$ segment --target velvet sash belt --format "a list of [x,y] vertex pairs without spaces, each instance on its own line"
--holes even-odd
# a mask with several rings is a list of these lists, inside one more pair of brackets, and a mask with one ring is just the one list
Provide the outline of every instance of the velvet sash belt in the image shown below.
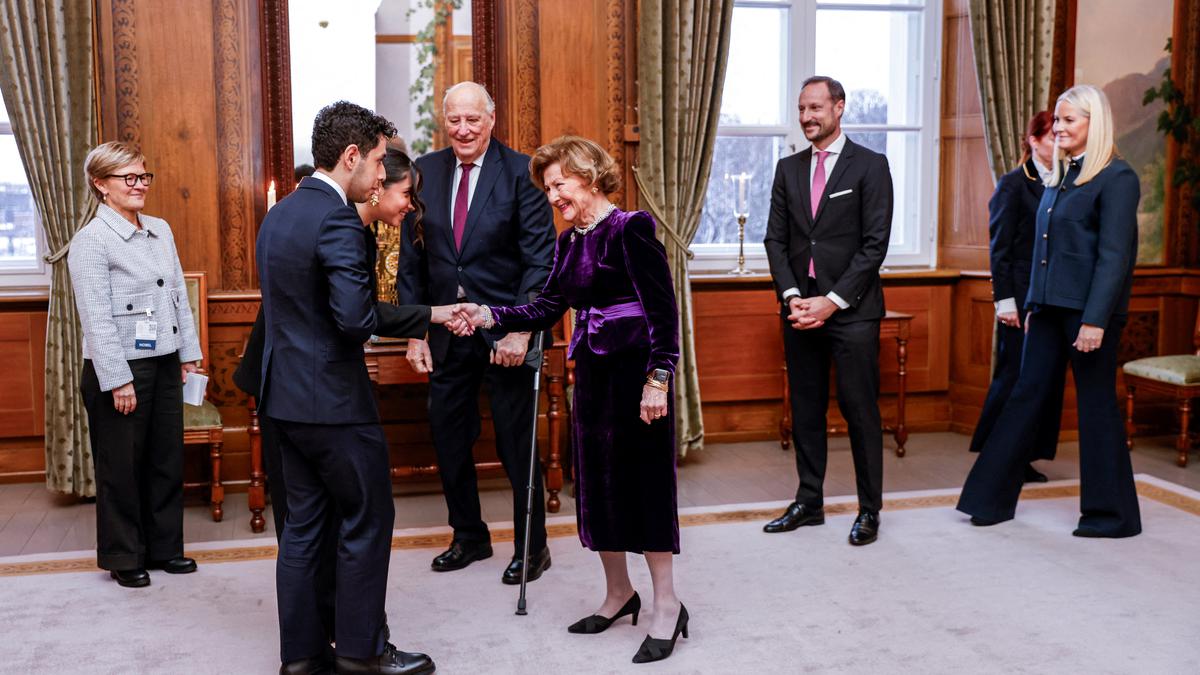
[[641,302],[637,299],[631,299],[627,301],[599,307],[584,307],[577,310],[574,330],[568,352],[568,358],[573,358],[582,335],[586,333],[588,346],[591,352],[598,355],[610,354],[637,348],[648,348],[650,344],[648,324]]

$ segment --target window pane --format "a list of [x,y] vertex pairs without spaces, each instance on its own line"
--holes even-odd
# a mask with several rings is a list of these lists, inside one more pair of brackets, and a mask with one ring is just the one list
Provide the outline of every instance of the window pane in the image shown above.
[[700,226],[693,244],[737,243],[737,223],[735,217],[739,194],[738,185],[732,177],[744,173],[751,175],[744,191],[748,214],[745,230],[745,241],[754,244],[761,243],[764,237],[775,167],[783,152],[784,136],[723,136],[716,139],[713,162]]
[[37,223],[34,203],[17,149],[14,137],[10,135],[0,135],[0,267],[31,267],[36,265],[37,247],[36,231]]
[[903,5],[908,6],[921,7],[925,5],[925,0],[819,0],[818,7],[825,5],[852,5],[875,6]]
[[893,183],[894,206],[891,236],[889,249],[893,252],[914,252],[919,244],[916,240],[920,220],[919,179],[921,169],[919,148],[920,132],[858,132],[848,129],[845,134],[853,141],[887,156]]
[[736,7],[733,12],[732,31],[726,76],[723,90],[720,123],[740,125],[780,125],[786,123],[783,101],[787,91],[786,73],[788,10],[783,8]]
[[[922,12],[896,11],[817,10],[816,73],[833,77],[842,83],[848,95],[842,124],[881,124],[912,125],[919,124],[922,65],[921,30]],[[855,39],[845,39],[852,34]]]

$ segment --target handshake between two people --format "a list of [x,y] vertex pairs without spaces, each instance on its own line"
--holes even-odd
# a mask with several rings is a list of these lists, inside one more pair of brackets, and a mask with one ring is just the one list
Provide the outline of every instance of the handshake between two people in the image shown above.
[[[477,328],[489,328],[489,317],[479,305],[474,303],[460,303],[452,305],[432,306],[430,322],[443,325],[458,337],[472,336]],[[517,367],[523,364],[528,351],[531,333],[527,332],[511,332],[495,342],[490,358],[492,364],[507,367]],[[426,374],[433,371],[432,353],[426,340],[409,338],[406,358],[416,372]]]

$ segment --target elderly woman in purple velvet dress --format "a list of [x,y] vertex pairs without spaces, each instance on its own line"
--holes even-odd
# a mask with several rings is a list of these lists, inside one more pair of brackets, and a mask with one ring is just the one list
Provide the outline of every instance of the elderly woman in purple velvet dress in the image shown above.
[[648,633],[633,662],[657,661],[669,656],[680,633],[687,637],[687,612],[673,591],[672,556],[680,552],[676,492],[673,404],[669,391],[679,351],[676,301],[664,247],[655,237],[655,220],[645,212],[622,212],[607,200],[621,184],[614,161],[596,142],[565,135],[538,149],[530,164],[531,178],[571,226],[557,238],[554,268],[539,298],[520,307],[460,306],[461,314],[475,326],[520,331],[544,330],[554,325],[570,307],[577,313],[568,355],[575,360],[576,383],[572,408],[578,530],[582,545],[599,553],[607,581],[607,596],[596,613],[568,627],[571,633],[599,633],[627,614],[636,626],[642,604],[629,579],[625,553],[644,553],[653,581],[654,605]]

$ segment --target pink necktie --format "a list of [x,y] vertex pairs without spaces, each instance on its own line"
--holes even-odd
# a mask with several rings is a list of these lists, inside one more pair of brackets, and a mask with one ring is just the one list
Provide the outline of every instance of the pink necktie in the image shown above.
[[456,194],[453,215],[453,231],[456,250],[461,251],[462,240],[468,213],[468,200],[470,184],[470,171],[474,168],[474,164],[463,164],[460,182]]
[[[826,173],[824,164],[826,157],[830,154],[829,151],[815,151],[816,163],[811,188],[811,208],[813,219],[815,220],[821,198],[826,186]],[[808,271],[808,276],[812,278],[816,278],[815,271],[815,267],[812,254],[810,251],[810,261]]]

